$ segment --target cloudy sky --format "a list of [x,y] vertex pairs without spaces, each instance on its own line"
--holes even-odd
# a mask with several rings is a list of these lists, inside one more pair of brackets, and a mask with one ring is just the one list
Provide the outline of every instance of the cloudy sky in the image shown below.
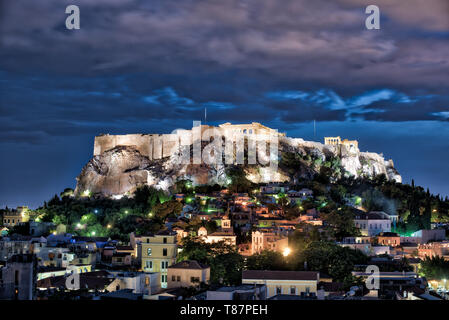
[[[23,205],[37,206],[65,188],[75,186],[75,178],[92,155],[94,136],[101,133],[166,133],[178,128],[191,128],[193,120],[201,120],[207,106],[208,124],[259,122],[286,132],[290,136],[322,141],[323,137],[336,135],[358,140],[361,151],[382,152],[386,158],[391,158],[407,183],[414,177],[416,183],[429,188],[435,194],[449,195],[449,0],[370,1],[356,0],[74,0],[13,0],[0,3],[0,207]],[[365,29],[365,7],[370,4],[377,4],[381,11],[381,30]],[[81,13],[81,30],[65,29],[65,7],[71,4],[79,5]],[[313,120],[317,120],[317,135],[313,135]]]

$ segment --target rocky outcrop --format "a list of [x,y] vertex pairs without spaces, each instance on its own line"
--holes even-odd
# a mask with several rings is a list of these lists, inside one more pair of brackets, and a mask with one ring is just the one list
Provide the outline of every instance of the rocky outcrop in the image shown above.
[[[204,164],[178,164],[179,154],[174,153],[170,156],[155,160],[151,160],[134,146],[116,146],[95,156],[85,165],[77,179],[76,195],[93,194],[116,197],[132,194],[138,186],[146,184],[166,190],[179,179],[190,179],[196,184],[218,184],[223,185],[227,183],[226,168],[224,164],[212,166]],[[368,179],[383,173],[390,180],[401,182],[401,178],[391,160],[386,161],[381,154],[361,152],[357,149],[350,149],[344,145],[335,146],[285,137],[282,137],[279,142],[279,166],[274,170],[270,166],[254,165],[243,165],[248,179],[255,183],[280,182],[289,182],[296,183],[304,179],[312,179],[325,165],[332,170],[333,181],[343,176],[363,177]],[[282,160],[287,153],[294,159],[293,163]]]

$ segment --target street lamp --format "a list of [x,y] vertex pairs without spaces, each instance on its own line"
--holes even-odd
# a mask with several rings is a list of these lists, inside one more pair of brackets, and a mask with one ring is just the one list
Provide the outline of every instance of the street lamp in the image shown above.
[[287,247],[283,250],[283,256],[286,257],[291,253],[291,249]]

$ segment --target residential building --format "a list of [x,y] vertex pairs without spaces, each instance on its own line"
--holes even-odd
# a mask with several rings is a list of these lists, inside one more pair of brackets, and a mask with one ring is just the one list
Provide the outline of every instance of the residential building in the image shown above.
[[159,272],[161,279],[161,288],[167,288],[167,277],[168,267],[175,263],[178,251],[177,238],[177,233],[167,230],[163,230],[153,235],[143,236],[141,238],[140,248],[141,266],[142,270],[146,272]]
[[152,295],[157,293],[161,290],[160,277],[158,273],[131,272],[110,272],[110,276],[113,280],[105,289],[110,292],[123,290],[126,289],[131,289],[133,293],[140,294],[148,295]]
[[0,261],[6,261],[14,255],[17,254],[33,254],[33,245],[31,237],[23,236],[18,236],[13,238],[9,237],[2,238],[0,241]]
[[413,237],[420,238],[420,242],[418,243],[424,244],[428,243],[430,241],[441,241],[446,240],[446,230],[444,229],[433,229],[431,230],[421,230],[417,231],[411,235]]
[[188,260],[177,263],[173,265],[168,268],[168,284],[167,288],[172,289],[172,288],[197,286],[201,283],[208,283],[210,280],[210,267],[200,263],[194,260]]
[[275,232],[272,230],[264,230],[260,230],[254,231],[252,233],[251,254],[256,254],[266,250],[274,251],[282,253],[288,248],[288,237],[285,237],[280,234]]
[[418,245],[418,256],[422,259],[423,259],[427,256],[428,257],[434,257],[439,256],[444,258],[444,259],[449,261],[449,241],[444,241],[446,242],[437,242],[429,243]]
[[309,271],[278,271],[256,270],[244,270],[242,273],[242,284],[250,284],[254,285],[258,284],[262,284],[266,285],[266,297],[268,298],[280,294],[287,294],[304,296],[316,296],[319,279],[319,272]]
[[16,210],[6,211],[3,216],[3,225],[9,228],[13,227],[19,224],[24,223],[29,221],[29,211],[28,207],[24,206],[20,207],[16,207],[18,208]]
[[236,245],[236,236],[233,231],[233,227],[231,225],[231,221],[226,213],[221,220],[221,228],[219,231],[209,234],[208,233],[206,228],[202,227],[198,230],[198,236],[203,239],[207,243],[214,243],[218,242],[223,241],[230,245]]
[[266,294],[267,290],[265,284],[255,284],[257,285],[249,284],[243,284],[239,286],[222,287],[215,290],[208,290],[206,293],[206,300],[266,300]]
[[391,232],[391,221],[386,213],[382,212],[371,212],[367,213],[363,212],[359,212],[355,214],[354,223],[356,227],[360,229],[360,231],[363,236],[375,236],[382,232]]
[[38,264],[40,266],[49,266],[66,268],[74,260],[76,256],[74,252],[73,252],[68,248],[60,247],[56,247],[38,246],[36,243],[34,246],[34,252],[37,258]]
[[378,244],[383,245],[394,247],[400,246],[400,237],[397,233],[391,232],[382,232],[377,236],[377,240]]
[[0,299],[15,300],[34,300],[36,291],[36,285],[37,265],[35,256],[32,254],[15,254],[7,262],[5,266],[0,269]]

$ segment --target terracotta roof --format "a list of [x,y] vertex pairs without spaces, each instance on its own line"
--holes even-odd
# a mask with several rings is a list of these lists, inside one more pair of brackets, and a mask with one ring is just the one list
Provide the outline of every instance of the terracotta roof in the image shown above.
[[355,219],[358,220],[389,220],[388,216],[389,215],[383,212],[373,212],[365,213],[367,212],[362,212],[360,213],[356,213],[355,215]]
[[399,237],[399,235],[397,233],[393,232],[382,232],[377,236],[384,237]]
[[195,260],[185,260],[187,261],[182,261],[171,266],[168,267],[171,269],[204,269],[208,268],[208,266],[198,262]]
[[318,280],[319,273],[312,271],[279,271],[257,270],[244,270],[242,274],[242,279],[254,279],[277,280]]

